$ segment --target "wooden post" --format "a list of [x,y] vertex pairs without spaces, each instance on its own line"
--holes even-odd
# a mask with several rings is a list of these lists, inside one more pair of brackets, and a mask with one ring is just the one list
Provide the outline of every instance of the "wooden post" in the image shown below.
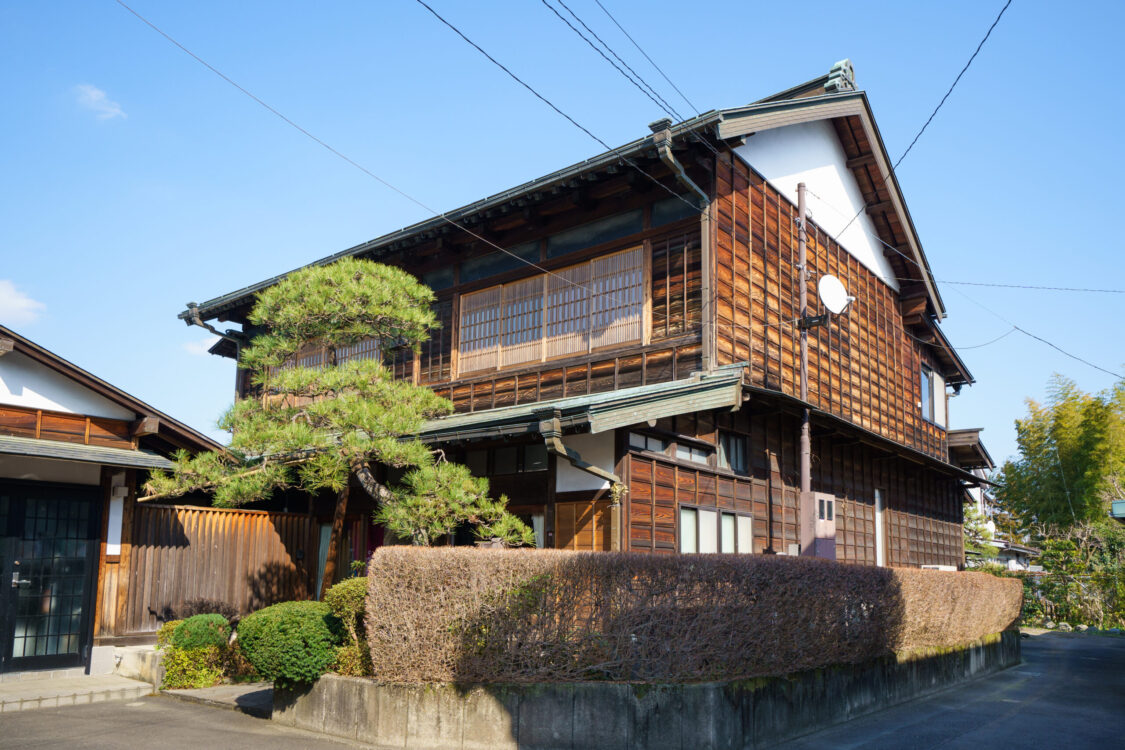
[[350,476],[344,486],[338,494],[333,519],[323,575],[321,583],[319,600],[322,600],[334,581],[336,573],[336,562],[339,551],[341,539],[343,535],[344,523],[350,491]]
[[125,635],[124,629],[129,625],[127,618],[128,600],[131,583],[131,564],[134,520],[136,501],[136,489],[137,471],[133,469],[126,469],[126,484],[128,492],[123,504],[121,542],[121,551],[118,566],[118,585],[116,609],[115,635]]
[[99,553],[96,592],[94,600],[93,615],[93,634],[96,639],[101,633],[101,622],[103,614],[103,599],[107,573],[106,564],[106,550],[109,512],[112,489],[112,472],[109,466],[101,466],[100,486],[102,493],[102,517],[100,525]]
[[810,410],[808,406],[808,329],[806,323],[808,316],[807,292],[808,280],[806,229],[806,187],[804,182],[798,184],[798,204],[799,292],[800,342],[800,396],[802,407],[800,438],[800,474],[799,521],[801,549],[801,555],[815,555],[815,538],[814,523],[811,512],[814,500],[811,491],[811,459]]

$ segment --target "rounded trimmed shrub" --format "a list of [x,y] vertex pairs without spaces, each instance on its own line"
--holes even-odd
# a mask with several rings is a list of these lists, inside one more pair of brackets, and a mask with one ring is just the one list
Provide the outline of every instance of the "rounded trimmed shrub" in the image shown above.
[[273,681],[283,688],[292,688],[301,683],[312,683],[332,666],[337,657],[337,646],[342,644],[344,631],[339,619],[333,615],[329,606],[323,602],[295,601],[276,604],[253,613],[242,619],[237,628],[238,640],[242,653],[262,678]]
[[170,643],[175,649],[186,650],[198,649],[212,646],[222,649],[227,645],[230,635],[230,626],[225,617],[219,614],[203,614],[190,617],[185,620],[172,632]]

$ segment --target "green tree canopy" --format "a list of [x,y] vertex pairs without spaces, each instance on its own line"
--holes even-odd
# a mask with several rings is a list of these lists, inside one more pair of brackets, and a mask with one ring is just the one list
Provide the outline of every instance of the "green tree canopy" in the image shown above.
[[1100,394],[1088,394],[1069,380],[1056,375],[1052,380],[1048,402],[1043,405],[1028,399],[1028,415],[1016,421],[1019,458],[1005,462],[996,476],[1000,485],[996,495],[1002,510],[1023,530],[1030,528],[1068,527],[1080,524],[1106,522],[1111,500],[1125,497],[1125,380]]
[[[331,580],[350,484],[353,478],[381,504],[380,517],[398,535],[426,545],[465,522],[483,523],[489,535],[501,530],[509,543],[529,543],[533,532],[507,514],[504,505],[489,498],[487,480],[473,477],[462,467],[446,462],[415,437],[426,420],[452,411],[451,404],[428,389],[394,378],[380,356],[360,358],[357,345],[374,340],[381,356],[398,347],[416,350],[438,324],[431,310],[434,294],[403,270],[348,257],[332,264],[301,269],[259,294],[248,319],[260,331],[241,352],[239,366],[250,371],[255,394],[240,399],[220,418],[219,427],[232,433],[228,453],[179,454],[173,472],[154,472],[146,488],[150,496],[169,496],[202,489],[212,492],[216,506],[236,506],[268,497],[273,491],[291,486],[313,494],[326,489],[338,494],[324,589]],[[376,480],[373,463],[406,470],[402,484],[390,488]],[[306,360],[315,351],[327,361],[313,363]]]

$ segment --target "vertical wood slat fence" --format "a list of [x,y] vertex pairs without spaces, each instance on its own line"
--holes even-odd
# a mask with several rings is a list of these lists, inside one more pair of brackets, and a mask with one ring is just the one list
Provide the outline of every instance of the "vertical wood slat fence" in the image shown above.
[[121,618],[103,631],[123,635],[156,631],[164,609],[189,600],[203,598],[225,601],[245,613],[278,601],[311,598],[318,557],[317,519],[303,514],[224,509],[204,507],[138,505],[134,514],[132,551],[128,564],[129,585]]

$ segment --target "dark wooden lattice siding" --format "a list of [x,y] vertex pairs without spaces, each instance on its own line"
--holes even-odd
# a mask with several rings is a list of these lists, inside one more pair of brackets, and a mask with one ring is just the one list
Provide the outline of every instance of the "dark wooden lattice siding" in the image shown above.
[[[939,458],[946,459],[945,430],[923,419],[918,407],[921,363],[937,364],[927,346],[910,339],[904,327],[896,292],[835,242],[814,223],[810,222],[808,253],[810,272],[809,299],[817,300],[814,280],[827,273],[837,276],[856,299],[843,316],[833,316],[830,326],[814,328],[809,337],[809,399],[812,404],[880,435]],[[753,384],[795,395],[799,392],[799,336],[792,322],[798,315],[797,208],[742,162],[722,154],[717,161],[715,215],[716,350],[718,364],[749,361]]]
[[423,384],[447,381],[451,375],[452,353],[452,344],[454,331],[453,314],[453,302],[450,298],[436,302],[432,308],[440,327],[433,331],[429,340],[423,345],[419,361],[419,382]]
[[[657,428],[714,443],[719,428],[748,436],[749,468],[747,476],[687,463],[645,452],[632,451],[626,459],[628,548],[638,551],[672,552],[677,549],[678,503],[752,513],[755,553],[771,548],[783,553],[799,542],[797,417],[770,408],[761,400],[736,412],[696,413],[658,421]],[[960,490],[956,479],[945,477],[905,459],[895,457],[838,435],[813,436],[813,489],[837,496],[837,560],[856,563],[875,564],[875,488],[883,491],[887,506],[884,516],[888,566],[916,566],[924,564],[958,565],[963,561]]]
[[701,256],[698,230],[655,239],[651,244],[651,331],[653,340],[661,340],[676,337],[699,327],[701,310]]

